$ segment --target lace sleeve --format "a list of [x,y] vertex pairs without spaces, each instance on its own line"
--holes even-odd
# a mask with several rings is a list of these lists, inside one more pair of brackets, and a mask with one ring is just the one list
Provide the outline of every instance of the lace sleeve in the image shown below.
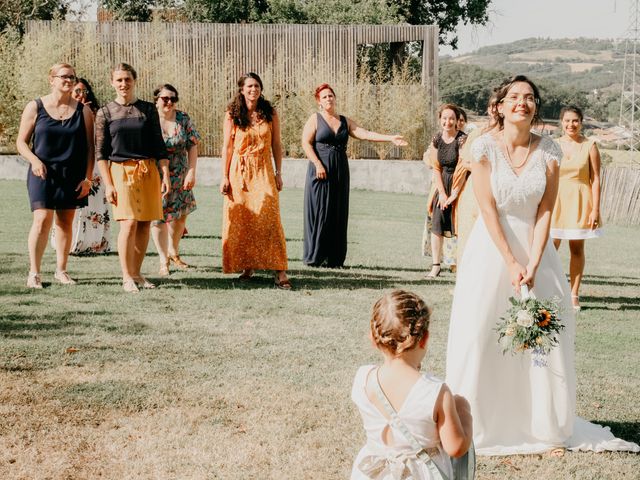
[[559,167],[563,154],[561,148],[557,142],[553,140],[549,137],[544,137],[540,140],[543,142],[542,148],[544,153],[543,156],[547,165],[551,162],[555,161]]
[[111,140],[108,117],[109,116],[107,107],[106,105],[99,109],[96,115],[94,128],[95,130],[95,155],[96,161],[105,160],[109,160],[112,151]]
[[485,159],[491,162],[489,152],[489,147],[486,135],[483,135],[472,141],[471,148],[471,157],[473,162],[479,162]]

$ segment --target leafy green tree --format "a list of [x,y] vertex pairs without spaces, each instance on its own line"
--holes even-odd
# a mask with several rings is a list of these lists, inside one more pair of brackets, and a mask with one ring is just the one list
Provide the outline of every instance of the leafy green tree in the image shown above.
[[70,9],[70,0],[3,0],[0,10],[0,34],[11,28],[15,29],[22,34],[24,31],[25,23],[30,20],[51,20],[57,18],[64,18],[67,13]]

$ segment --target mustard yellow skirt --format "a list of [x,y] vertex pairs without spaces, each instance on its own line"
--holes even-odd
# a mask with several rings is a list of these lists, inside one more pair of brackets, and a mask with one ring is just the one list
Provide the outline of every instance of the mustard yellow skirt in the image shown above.
[[148,221],[159,220],[163,217],[160,175],[154,159],[144,159],[142,160],[129,160],[122,162],[111,162],[110,171],[112,179],[117,195],[117,201],[113,208],[113,219],[118,220],[127,220]]

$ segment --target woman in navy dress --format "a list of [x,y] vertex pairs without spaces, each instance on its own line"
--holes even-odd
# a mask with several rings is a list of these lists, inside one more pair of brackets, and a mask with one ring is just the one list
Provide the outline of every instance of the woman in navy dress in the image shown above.
[[66,271],[72,235],[72,226],[76,208],[87,206],[87,197],[92,186],[91,177],[93,169],[93,115],[90,108],[72,98],[72,91],[76,82],[76,73],[71,65],[61,63],[51,67],[49,74],[51,93],[28,103],[22,114],[16,145],[18,151],[30,164],[27,180],[27,184],[33,220],[28,239],[30,270],[27,281],[27,288],[42,288],[40,268],[50,229],[55,217],[56,235],[56,257],[57,263],[55,277],[60,283],[68,285],[76,283]]
[[380,142],[390,142],[398,146],[406,146],[407,142],[399,135],[387,135],[365,130],[350,119],[337,113],[335,92],[329,84],[323,83],[316,88],[314,95],[321,111],[310,116],[304,127],[302,138],[302,146],[309,161],[305,188],[304,211],[304,244],[303,262],[310,266],[326,266],[330,268],[341,268],[346,258],[350,176],[346,149],[349,136],[359,139]]

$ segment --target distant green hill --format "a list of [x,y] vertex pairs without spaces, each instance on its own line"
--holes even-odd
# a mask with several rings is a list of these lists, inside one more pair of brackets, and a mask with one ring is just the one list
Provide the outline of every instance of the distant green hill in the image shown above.
[[[469,54],[453,57],[449,56],[441,58],[440,85],[442,99],[451,99],[455,92],[456,76],[461,79],[481,81],[491,78],[497,79],[514,74],[525,74],[541,85],[548,95],[548,110],[545,114],[554,116],[558,102],[561,105],[571,101],[586,109],[587,114],[600,120],[615,120],[619,111],[619,98],[623,73],[624,44],[611,40],[582,38],[574,39],[558,39],[530,38],[506,44],[484,47]],[[477,96],[475,100],[466,99],[468,109],[483,110],[489,93],[480,93],[473,87],[466,97]]]

